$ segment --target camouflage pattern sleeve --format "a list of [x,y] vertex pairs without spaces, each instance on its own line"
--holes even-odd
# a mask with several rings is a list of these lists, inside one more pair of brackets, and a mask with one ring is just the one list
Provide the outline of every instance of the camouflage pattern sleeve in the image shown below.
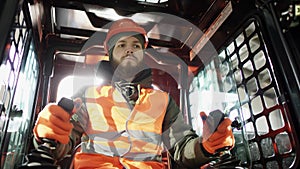
[[174,165],[176,165],[180,168],[197,168],[213,159],[204,155],[203,149],[201,145],[201,140],[202,138],[197,135],[190,125],[186,124],[183,118],[183,116],[174,100],[170,96],[169,103],[165,117],[163,125],[163,141],[165,146],[168,151],[173,162],[173,167],[176,168]]

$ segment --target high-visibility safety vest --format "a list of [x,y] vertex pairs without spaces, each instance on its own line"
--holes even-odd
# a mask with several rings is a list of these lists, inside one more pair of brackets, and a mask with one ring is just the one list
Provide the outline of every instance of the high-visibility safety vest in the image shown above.
[[121,93],[111,86],[101,86],[88,88],[85,95],[85,100],[89,118],[89,122],[85,129],[86,133],[83,137],[81,151],[75,155],[74,168],[123,168],[136,169],[153,168],[165,168],[161,160],[161,156],[164,149],[162,143],[162,125],[166,111],[169,99],[168,94],[158,90],[141,88],[140,95],[133,109],[131,110]]

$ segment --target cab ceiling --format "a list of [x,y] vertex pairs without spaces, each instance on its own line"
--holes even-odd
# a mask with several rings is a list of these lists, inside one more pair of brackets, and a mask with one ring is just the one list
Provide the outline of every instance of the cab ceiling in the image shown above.
[[[224,7],[227,1],[223,0],[146,0],[96,0],[74,0],[70,1],[66,0],[53,0],[51,1],[32,1],[31,9],[34,14],[39,13],[41,18],[33,17],[33,23],[37,28],[39,33],[40,39],[56,44],[60,41],[69,45],[73,45],[83,44],[96,32],[104,37],[107,31],[108,24],[117,19],[124,17],[131,17],[148,31],[149,41],[150,46],[157,48],[161,48],[166,49],[179,56],[190,65],[199,65],[199,61],[190,62],[190,48],[184,45],[188,42],[193,46],[202,35],[201,32],[207,30]],[[100,54],[105,54],[101,42],[101,38],[94,44],[90,44],[98,49],[89,48],[86,54],[94,54],[94,51],[100,52]],[[190,23],[192,27],[184,23],[165,18],[162,25],[157,22],[162,23],[161,15],[166,15],[179,18]],[[76,61],[66,54],[63,57]],[[160,31],[169,32],[163,36]],[[178,35],[182,37],[173,38]],[[75,59],[77,61],[83,59]],[[196,32],[196,29],[201,31]]]

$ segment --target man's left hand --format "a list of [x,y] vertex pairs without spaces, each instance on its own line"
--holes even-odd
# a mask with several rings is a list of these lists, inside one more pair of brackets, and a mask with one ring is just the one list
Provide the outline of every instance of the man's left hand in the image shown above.
[[203,121],[203,139],[202,144],[205,150],[211,154],[214,154],[220,150],[225,148],[229,149],[233,148],[235,141],[231,126],[232,121],[228,118],[220,119],[217,120],[220,120],[217,126],[214,122],[215,127],[213,131],[212,130],[212,125],[211,121],[214,121],[214,119],[211,120],[212,117],[210,116],[207,117],[205,113],[201,111],[200,115]]

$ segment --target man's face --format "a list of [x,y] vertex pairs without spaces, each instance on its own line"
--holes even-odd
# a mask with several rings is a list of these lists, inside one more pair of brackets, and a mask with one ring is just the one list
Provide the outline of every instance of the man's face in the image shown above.
[[120,72],[125,78],[128,78],[128,76],[133,76],[138,73],[137,70],[138,72],[140,68],[143,64],[143,59],[144,55],[143,51],[143,47],[139,40],[136,38],[132,36],[124,36],[126,37],[121,37],[116,43],[112,52],[112,60],[113,64]]

